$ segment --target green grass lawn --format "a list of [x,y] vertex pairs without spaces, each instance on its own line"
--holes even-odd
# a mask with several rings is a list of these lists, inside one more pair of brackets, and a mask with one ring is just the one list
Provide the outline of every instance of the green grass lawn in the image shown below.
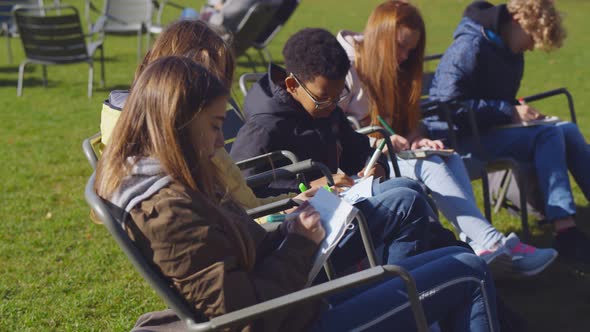
[[[83,198],[83,189],[91,170],[81,151],[82,140],[98,131],[101,103],[112,89],[128,87],[136,66],[136,37],[109,37],[105,42],[107,87],[100,89],[95,79],[94,97],[86,98],[87,65],[49,67],[49,87],[41,86],[41,67],[33,66],[25,73],[24,97],[16,98],[18,64],[23,58],[20,41],[12,40],[16,63],[8,64],[3,40],[0,52],[0,159],[0,311],[0,331],[52,330],[83,331],[122,331],[130,329],[138,316],[144,312],[166,308],[164,304],[134,270],[104,228],[91,222],[88,208]],[[499,283],[499,289],[510,305],[528,319],[531,331],[587,331],[590,326],[590,277],[559,261],[548,271],[536,279]],[[590,1],[562,0],[557,3],[565,15],[568,38],[562,50],[548,54],[539,52],[527,55],[527,66],[521,96],[550,88],[567,87],[574,95],[580,129],[588,137],[590,120],[586,110],[590,105],[589,87],[590,35],[587,15],[590,11]],[[279,64],[282,45],[293,32],[305,27],[324,27],[335,33],[340,29],[361,30],[371,9],[381,1],[305,0],[269,48]],[[468,0],[416,0],[424,15],[428,30],[427,53],[443,52],[450,42],[452,32]],[[495,223],[501,231],[520,231],[519,219],[503,212],[493,218]],[[567,117],[565,100],[557,98],[537,105],[544,112]],[[573,186],[580,211],[577,218],[587,231],[590,214],[587,202],[578,188]],[[533,244],[542,246],[551,244],[551,230],[532,224]],[[240,58],[238,73],[250,71],[244,58]],[[170,8],[165,15],[170,21],[178,12]],[[195,7],[203,1],[175,1]],[[83,0],[68,1],[82,10]],[[264,65],[258,64],[258,71],[264,71]]]

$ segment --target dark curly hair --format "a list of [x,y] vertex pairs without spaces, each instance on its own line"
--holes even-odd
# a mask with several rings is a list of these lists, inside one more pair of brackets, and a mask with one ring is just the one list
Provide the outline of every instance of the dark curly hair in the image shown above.
[[282,51],[284,58],[286,70],[297,75],[297,77],[305,82],[313,81],[317,76],[322,76],[330,80],[335,80],[344,79],[350,68],[350,61],[345,51],[334,36],[329,31],[318,28],[307,28],[301,30],[290,37],[286,43]]

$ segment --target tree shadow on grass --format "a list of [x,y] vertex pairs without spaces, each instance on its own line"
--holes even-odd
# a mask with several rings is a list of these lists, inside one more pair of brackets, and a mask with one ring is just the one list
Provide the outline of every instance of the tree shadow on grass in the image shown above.
[[[528,323],[528,331],[587,331],[590,324],[590,316],[586,313],[590,312],[590,270],[582,269],[558,258],[549,268],[536,277],[514,280],[506,280],[496,281],[497,291],[506,301],[509,307],[523,317]],[[533,233],[528,243],[543,248],[551,247],[553,240],[553,230],[551,225],[544,225],[540,227],[533,227]],[[590,206],[578,206],[576,218],[580,227],[586,234],[590,234]],[[507,231],[522,231],[513,227]],[[533,226],[533,222],[529,223]]]
[[[40,78],[25,78],[23,81],[23,90],[29,87],[42,86],[43,86],[43,80]],[[0,87],[12,87],[17,88],[17,79],[11,80],[6,80],[0,79]],[[50,81],[48,81],[46,87],[53,87],[57,86],[57,83]]]
[[114,85],[108,85],[108,83],[105,87],[101,87],[99,86],[95,88],[95,91],[98,92],[110,92],[114,90],[129,90],[129,85],[118,84]]
[[[0,73],[6,74],[10,74],[15,73],[13,74],[18,74],[19,69],[18,65],[10,66],[4,66],[0,67]],[[30,73],[35,71],[35,70],[34,66],[26,66],[24,70],[25,73]]]

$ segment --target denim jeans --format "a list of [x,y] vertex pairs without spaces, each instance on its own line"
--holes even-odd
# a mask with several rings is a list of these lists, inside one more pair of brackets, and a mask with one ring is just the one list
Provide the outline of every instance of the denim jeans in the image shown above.
[[[438,223],[437,219],[426,200],[419,184],[412,180],[401,178],[395,178],[379,183],[375,181],[372,188],[373,196],[355,205],[365,216],[376,248],[382,253],[378,258],[379,264],[393,264],[405,258],[430,249],[431,233]],[[353,233],[347,234],[332,254],[331,258],[337,270],[351,266],[365,257],[360,233],[356,229]]]
[[590,173],[587,168],[590,163],[590,149],[575,123],[562,122],[555,125],[547,125],[526,127],[497,129],[481,135],[481,142],[487,154],[492,158],[510,157],[520,162],[534,164],[538,180],[539,187],[545,199],[545,216],[551,221],[560,218],[571,216],[577,213],[568,177],[568,168],[588,201],[590,197]]
[[505,237],[486,220],[476,204],[470,180],[462,160],[458,154],[447,157],[442,157],[434,155],[424,159],[414,159],[406,160],[397,158],[401,175],[424,183],[431,191],[432,197],[441,212],[454,226],[457,230],[465,235],[472,246],[483,249],[490,249]]
[[[445,330],[454,331],[498,331],[499,326],[496,313],[495,290],[493,281],[484,261],[460,247],[449,247],[424,253],[397,263],[408,270],[415,280],[425,314],[429,324],[438,321]],[[310,331],[411,331],[416,329],[413,315],[407,298],[405,286],[399,278],[392,278],[372,285],[363,287],[329,298],[330,308],[320,314]]]

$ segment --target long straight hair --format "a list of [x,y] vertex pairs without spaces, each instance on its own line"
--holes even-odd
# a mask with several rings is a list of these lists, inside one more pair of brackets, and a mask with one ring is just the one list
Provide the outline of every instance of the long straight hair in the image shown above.
[[135,74],[135,78],[139,77],[142,71],[152,62],[164,56],[184,56],[189,58],[202,65],[219,78],[229,90],[231,88],[235,67],[235,57],[233,49],[230,44],[223,39],[219,30],[205,22],[200,20],[180,20],[169,25],[159,36],[152,47],[145,56],[142,62],[137,68]]
[[[405,136],[412,132],[418,125],[425,43],[425,28],[423,20],[417,8],[407,2],[390,0],[383,3],[375,8],[370,17],[364,30],[364,39],[355,45],[355,51],[357,55],[355,62],[355,68],[369,96],[369,108],[372,124],[379,125],[378,116],[384,118],[398,134]],[[401,27],[405,27],[413,31],[419,32],[420,36],[417,46],[408,56],[406,60],[399,66],[396,58],[397,34]]]
[[165,173],[183,185],[200,192],[210,198],[214,198],[218,177],[207,156],[202,156],[199,148],[200,144],[191,140],[189,123],[195,119],[202,110],[219,98],[227,96],[228,91],[220,81],[203,67],[185,57],[163,57],[149,64],[136,80],[112,135],[118,138],[108,145],[98,165],[95,189],[100,196],[108,199],[121,184],[124,178],[129,175],[133,166],[129,161],[129,156],[136,159],[150,157],[159,161]]

